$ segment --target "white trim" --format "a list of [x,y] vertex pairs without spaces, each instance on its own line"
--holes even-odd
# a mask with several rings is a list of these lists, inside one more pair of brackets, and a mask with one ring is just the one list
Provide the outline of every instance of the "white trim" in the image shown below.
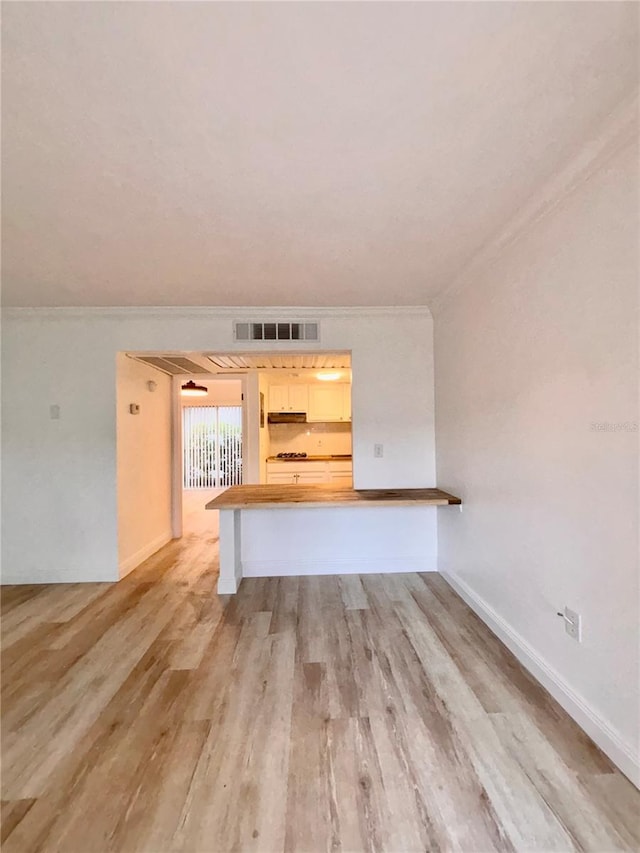
[[557,671],[480,596],[464,581],[453,574],[442,572],[442,576],[489,628],[513,653],[524,667],[529,671],[614,763],[636,786],[640,788],[640,764],[639,757],[621,735],[578,694],[570,686]]
[[[429,307],[425,305],[416,306],[353,306],[319,307],[315,308],[290,306],[273,307],[247,306],[171,306],[51,307],[3,307],[0,313],[4,319],[71,319],[87,317],[96,318],[127,318],[154,317],[167,319],[180,318],[193,318],[204,319],[227,318],[234,322],[240,317],[254,314],[263,318],[289,320],[297,320],[304,315],[307,322],[313,322],[320,318],[330,317],[334,318],[396,316],[432,316]],[[242,345],[253,342],[233,340],[234,345]],[[258,343],[278,345],[278,341],[262,341]],[[307,341],[309,345],[318,345],[318,341]],[[304,340],[295,343],[304,344]]]
[[131,556],[119,564],[119,574],[120,580],[173,539],[172,531],[169,529],[146,545]]
[[59,572],[49,570],[50,574],[44,574],[37,577],[30,575],[28,579],[25,579],[24,575],[12,575],[8,572],[2,572],[0,579],[0,586],[35,585],[48,585],[104,583],[115,583],[121,578],[113,576],[113,571],[109,576],[73,577],[69,578],[61,577]]
[[485,242],[447,286],[443,288],[429,303],[435,316],[442,311],[451,298],[471,284],[475,284],[480,273],[494,264],[504,251],[516,243],[539,222],[555,210],[571,194],[607,164],[610,159],[637,139],[638,107],[637,95],[634,94],[619,105],[594,135],[547,181],[529,198],[489,240]]
[[217,589],[219,594],[232,594],[236,592],[243,578],[242,564],[240,559],[241,547],[242,514],[240,510],[222,509],[219,513],[219,576]]
[[171,507],[172,529],[173,538],[181,538],[183,531],[183,481],[182,472],[183,458],[182,435],[182,412],[181,389],[182,379],[175,377],[171,377]]
[[219,578],[217,586],[217,595],[233,595],[237,592],[242,579],[232,578]]
[[358,574],[381,574],[431,572],[437,571],[433,564],[424,557],[409,557],[383,558],[313,560],[305,559],[284,561],[272,560],[258,560],[242,561],[242,577],[277,577]]

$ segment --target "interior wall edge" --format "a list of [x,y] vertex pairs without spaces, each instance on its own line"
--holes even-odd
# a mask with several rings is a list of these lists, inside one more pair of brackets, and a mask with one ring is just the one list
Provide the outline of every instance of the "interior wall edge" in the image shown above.
[[435,318],[445,309],[449,302],[473,283],[479,274],[488,270],[512,247],[543,219],[552,213],[563,201],[604,168],[610,160],[627,148],[637,144],[638,114],[638,93],[634,92],[620,102],[619,106],[599,126],[588,141],[572,153],[562,166],[506,220],[504,224],[469,260],[458,275],[430,301],[431,314]]
[[119,563],[119,574],[120,580],[136,568],[143,562],[150,557],[167,544],[173,539],[173,529],[167,529],[167,530],[133,554]]
[[554,668],[501,616],[461,578],[450,572],[440,571],[441,576],[462,598],[487,626],[509,649],[527,670],[553,697],[636,787],[640,789],[640,761],[632,746],[570,686]]

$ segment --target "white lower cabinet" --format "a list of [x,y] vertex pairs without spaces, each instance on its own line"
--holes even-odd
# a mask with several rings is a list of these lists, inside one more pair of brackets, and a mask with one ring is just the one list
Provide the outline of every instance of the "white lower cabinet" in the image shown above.
[[269,467],[267,467],[267,484],[287,485],[296,483],[295,475],[291,472],[269,471]]
[[351,486],[352,484],[352,473],[343,474],[345,473],[331,473],[329,481],[334,484],[338,485]]
[[301,471],[295,474],[296,482],[300,484],[320,484],[326,482],[326,474],[323,472],[313,472]]
[[348,486],[352,485],[352,462],[339,461],[335,462],[333,461],[328,463],[328,479],[332,484]]
[[269,461],[267,465],[267,484],[325,484],[330,483],[338,485],[352,486],[352,467],[351,462],[334,462],[330,461],[298,463]]

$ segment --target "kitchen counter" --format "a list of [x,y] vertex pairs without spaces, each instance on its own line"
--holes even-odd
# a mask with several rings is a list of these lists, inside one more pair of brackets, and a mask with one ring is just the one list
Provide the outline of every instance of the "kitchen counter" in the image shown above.
[[[373,541],[372,547],[378,552],[377,536],[382,545],[392,537],[405,545],[408,538],[401,533],[404,521],[414,519],[413,528],[409,523],[409,535],[415,540],[415,513],[432,512],[429,508],[462,504],[461,499],[436,488],[412,489],[374,489],[358,490],[338,484],[269,484],[232,486],[206,504],[206,510],[219,510],[219,538],[220,572],[217,591],[221,594],[233,594],[237,591],[244,575],[253,570],[243,562],[243,526],[248,523],[249,544],[264,543],[266,537],[275,537],[280,550],[295,540],[302,549],[287,566],[280,553],[277,559],[262,561],[257,576],[277,576],[281,574],[327,573],[327,564],[308,559],[314,548],[333,548],[340,555],[345,532],[343,508],[366,508],[366,512],[356,512],[346,526],[346,535],[364,536],[363,544]],[[421,571],[419,554],[410,554],[390,559],[395,568],[389,569],[390,558],[382,558],[382,571]],[[346,565],[333,557],[328,564],[331,571],[338,567],[340,573],[357,571],[362,562],[348,560]],[[400,517],[393,508],[406,508]]]
[[[357,571],[363,560],[340,562],[344,535],[364,536],[363,544],[373,541],[372,549],[378,551],[377,536],[383,546],[393,536],[406,548],[407,536],[402,533],[403,525],[408,518],[410,537],[415,540],[415,513],[432,512],[430,508],[461,504],[461,499],[436,488],[414,489],[374,489],[358,490],[338,484],[268,484],[232,486],[206,504],[206,510],[220,510],[219,538],[220,570],[217,591],[221,594],[234,594],[246,572],[256,571],[243,562],[243,528],[246,523],[249,540],[245,545],[255,545],[275,536],[280,551],[295,542],[301,550],[287,566],[280,552],[277,560],[261,560],[258,576],[276,576],[281,574],[327,573],[327,565],[308,557],[319,549],[334,548],[338,556],[329,561],[329,568],[336,567],[342,572]],[[419,553],[382,559],[382,571],[421,570]],[[355,512],[345,528],[344,509],[351,514],[351,508],[365,508],[360,512]],[[394,508],[405,508],[405,513],[398,516]],[[391,562],[396,568],[388,569]]]
[[380,489],[358,490],[341,486],[321,485],[241,485],[231,487],[205,505],[207,510],[274,509],[324,507],[328,505],[338,505],[343,507],[390,506],[410,506],[417,505],[440,506],[461,504],[461,499],[438,489]]
[[342,461],[352,461],[352,455],[313,455],[315,456],[297,457],[290,457],[286,458],[274,456],[267,457],[266,462],[272,462],[300,463],[309,462]]

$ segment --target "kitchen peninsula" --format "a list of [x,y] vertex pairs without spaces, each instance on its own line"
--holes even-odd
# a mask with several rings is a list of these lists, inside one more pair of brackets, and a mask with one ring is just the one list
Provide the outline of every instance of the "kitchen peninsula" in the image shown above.
[[[357,490],[329,484],[324,485],[251,485],[231,487],[206,505],[206,510],[220,510],[220,573],[217,590],[221,594],[236,593],[243,576],[276,576],[293,573],[282,568],[292,560],[264,561],[260,571],[245,571],[248,567],[243,560],[243,512],[253,528],[252,533],[258,538],[269,531],[260,517],[268,515],[278,528],[284,509],[295,514],[295,526],[291,526],[291,547],[299,553],[297,574],[316,574],[339,573],[340,536],[349,534],[352,528],[343,510],[350,508],[355,512],[364,509],[372,513],[382,509],[404,508],[402,516],[391,520],[396,535],[401,535],[399,524],[409,508],[433,507],[462,504],[461,499],[436,488],[416,489],[378,489]],[[332,559],[317,560],[317,571],[313,572],[314,560],[308,559],[308,552],[322,542],[325,555],[327,544],[337,553]],[[367,536],[374,541],[377,532],[383,527],[380,517],[373,519]],[[357,562],[351,561],[342,567],[343,573],[357,573],[359,569]],[[420,571],[425,569],[416,563],[414,569],[410,566],[390,567],[389,571]]]

